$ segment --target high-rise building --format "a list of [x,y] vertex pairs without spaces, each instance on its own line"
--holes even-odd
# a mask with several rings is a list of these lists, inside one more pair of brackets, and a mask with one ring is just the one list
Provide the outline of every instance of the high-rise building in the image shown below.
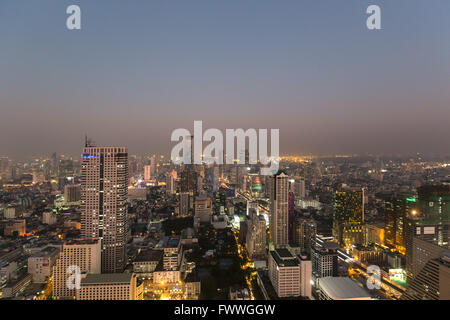
[[300,284],[301,278],[300,264],[297,258],[296,258],[285,248],[281,248],[269,252],[269,259],[268,263],[269,271],[269,278],[276,293],[280,298],[289,297],[296,297],[300,296]]
[[296,216],[294,220],[294,234],[293,239],[294,245],[299,247],[301,252],[302,252],[309,256],[311,252],[311,248],[312,240],[316,235],[317,229],[317,225],[315,221],[311,218],[300,216]]
[[195,218],[197,218],[200,222],[205,223],[206,223],[210,222],[212,213],[212,203],[211,198],[204,196],[200,196],[195,198]]
[[294,183],[294,188],[293,188],[295,196],[298,199],[303,199],[306,197],[306,193],[305,180],[301,179],[296,179]]
[[446,251],[436,258],[428,260],[411,282],[406,292],[401,297],[402,300],[450,300],[450,252]]
[[198,174],[190,165],[186,165],[186,166],[190,166],[181,171],[180,176],[180,185],[179,183],[180,192],[188,192],[192,194],[192,195],[196,195],[198,190]]
[[145,167],[144,165],[144,181],[150,181],[152,178],[151,171],[151,167],[150,165],[146,165]]
[[270,189],[269,193],[270,197],[270,214],[269,219],[270,241],[275,248],[283,247],[289,244],[288,233],[288,205],[289,183],[288,175],[281,171],[270,177],[269,181]]
[[[53,296],[58,299],[75,299],[76,293],[76,277],[69,278],[78,271],[81,273],[88,273],[99,274],[101,271],[101,242],[97,239],[83,239],[81,240],[70,241],[63,244],[60,254],[52,271],[53,281],[52,280],[53,292]],[[67,285],[69,281],[72,286]]]
[[166,192],[171,195],[175,193],[175,179],[172,173],[167,173],[166,176]]
[[404,254],[406,249],[405,246],[405,228],[404,226],[405,220],[416,205],[416,199],[412,197],[398,196],[391,196],[384,200],[385,206],[385,244],[397,249],[400,252]]
[[189,215],[190,201],[190,194],[187,192],[183,192],[179,194],[179,215],[183,217],[185,217]]
[[313,278],[317,280],[317,279],[325,277],[334,277],[338,276],[338,253],[337,251],[339,247],[337,243],[329,241],[322,241],[321,237],[316,236],[312,243],[311,250],[312,270]]
[[82,170],[82,180],[81,197],[82,201],[81,228],[81,235],[85,238],[99,238],[102,246],[101,250],[102,272],[107,273],[123,272],[126,262],[126,245],[128,236],[127,205],[128,181],[128,158],[127,147],[98,147],[86,146],[83,153]]
[[293,243],[294,239],[294,229],[295,209],[295,197],[293,192],[289,192],[288,195],[288,237],[289,243]]
[[75,203],[80,201],[81,199],[81,187],[80,185],[70,184],[68,185],[66,185],[64,191],[64,198],[66,203]]
[[433,244],[440,247],[449,249],[450,223],[449,219],[450,215],[450,184],[443,184],[441,185],[426,185],[418,188],[418,198],[416,206],[411,211],[404,224],[405,232],[406,264],[406,270],[409,278],[414,277],[414,241],[416,238]]
[[266,257],[266,221],[263,215],[258,215],[256,209],[250,209],[250,219],[248,220],[249,226],[248,224],[247,236],[246,241],[248,254],[251,259],[262,258]]
[[346,247],[358,244],[363,244],[364,240],[363,228],[364,218],[364,189],[358,189],[342,188],[334,192],[333,232],[333,235],[340,245]]

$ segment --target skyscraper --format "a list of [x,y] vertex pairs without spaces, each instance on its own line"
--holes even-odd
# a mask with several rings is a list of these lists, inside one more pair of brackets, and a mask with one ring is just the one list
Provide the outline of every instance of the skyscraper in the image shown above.
[[402,300],[450,300],[450,252],[446,251],[436,258],[428,260],[424,266],[416,276],[415,276],[407,290],[401,297]]
[[333,235],[341,246],[348,246],[356,244],[362,244],[364,239],[363,234],[364,212],[364,189],[357,189],[344,188],[335,191],[334,196],[333,228]]
[[253,259],[258,258],[264,258],[266,255],[266,221],[262,215],[258,215],[256,209],[250,209],[250,216],[246,239],[247,249],[249,257]]
[[411,197],[399,196],[391,196],[385,200],[385,241],[387,245],[394,247],[402,253],[405,253],[405,228],[404,224],[406,219],[414,208],[416,204],[416,199]]
[[270,199],[270,238],[272,245],[276,248],[283,247],[289,244],[288,237],[288,205],[289,183],[289,176],[282,171],[281,171],[270,177],[270,191],[269,189]]
[[101,238],[101,257],[102,273],[108,273],[123,272],[126,262],[126,245],[128,233],[127,214],[128,168],[128,158],[127,147],[95,147],[87,145],[84,149],[82,164],[82,187],[81,194],[82,200],[81,233],[82,237],[89,238]]

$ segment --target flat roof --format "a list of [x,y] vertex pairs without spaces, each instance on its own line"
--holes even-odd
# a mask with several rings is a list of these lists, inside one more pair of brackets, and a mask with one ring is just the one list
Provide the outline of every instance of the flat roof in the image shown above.
[[[279,267],[280,266],[285,267],[289,267],[298,266],[298,264],[299,264],[297,259],[293,257],[287,249],[277,249],[274,251],[270,251],[270,253],[273,258]],[[282,250],[282,256],[279,255],[280,250]],[[284,251],[283,250],[287,250],[287,253]]]
[[163,255],[163,251],[161,250],[148,249],[144,250],[141,250],[137,256],[135,260],[135,262],[154,261],[160,261]]
[[361,287],[355,282],[348,277],[325,277],[318,279],[320,288],[333,300],[369,300],[372,298],[367,291]]
[[85,278],[81,279],[81,285],[96,284],[101,284],[122,283],[130,283],[130,282],[132,278],[133,274],[129,273],[110,273],[108,274],[87,274]]
[[57,253],[59,250],[58,248],[49,246],[38,252],[30,256],[33,257],[48,257],[53,255]]

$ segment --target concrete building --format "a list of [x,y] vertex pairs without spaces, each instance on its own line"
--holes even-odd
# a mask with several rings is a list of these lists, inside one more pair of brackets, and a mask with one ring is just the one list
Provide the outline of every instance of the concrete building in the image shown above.
[[200,219],[198,220],[202,223],[209,223],[211,218],[212,212],[212,203],[211,198],[204,196],[198,196],[200,197],[196,197],[195,204],[195,218]]
[[53,296],[58,299],[74,299],[76,295],[75,288],[70,288],[67,284],[69,277],[75,274],[75,270],[68,269],[72,266],[79,267],[78,271],[81,273],[90,273],[97,274],[101,273],[101,243],[99,239],[80,239],[82,240],[67,241],[62,247],[60,254],[52,271],[53,281]]
[[80,202],[81,198],[81,185],[77,185],[66,185],[64,189],[64,197],[66,204],[76,204]]
[[266,257],[266,244],[267,240],[266,225],[266,221],[263,215],[258,215],[254,209],[250,209],[250,218],[248,221],[248,226],[246,240],[248,255],[251,259],[263,258]]
[[81,190],[82,208],[81,221],[81,235],[85,238],[96,238],[101,239],[102,246],[101,250],[102,272],[106,273],[123,272],[127,260],[126,253],[126,244],[128,236],[127,204],[128,182],[128,158],[127,147],[101,147],[85,146],[83,153],[83,159],[81,167],[82,179]]
[[289,183],[289,176],[280,170],[278,173],[270,177],[269,184],[270,206],[269,224],[270,234],[270,241],[274,248],[279,248],[287,246],[289,244],[288,233],[288,205]]
[[44,224],[51,225],[56,223],[57,221],[57,217],[55,213],[48,211],[42,213],[42,223]]
[[450,251],[443,252],[438,258],[429,260],[417,274],[413,279],[407,291],[402,296],[401,300],[450,300]]
[[333,236],[342,247],[349,247],[352,245],[363,244],[364,240],[363,226],[364,222],[364,196],[365,192],[364,189],[353,189],[344,185],[339,189],[334,192],[333,223]]
[[315,240],[311,248],[312,272],[314,280],[325,277],[334,277],[338,276],[338,253],[337,251],[339,247],[337,243],[333,242],[325,241],[321,243],[319,241]]
[[28,273],[32,275],[33,282],[38,283],[45,283],[52,274],[52,269],[56,262],[59,256],[59,249],[55,247],[49,247],[51,246],[45,248],[39,252],[32,255],[28,258]]
[[299,256],[300,270],[300,296],[309,298],[310,300],[312,297],[312,261],[308,260],[306,256]]
[[16,217],[16,208],[13,206],[7,206],[3,211],[3,215],[4,219],[15,219]]
[[18,219],[14,220],[10,220],[5,226],[4,231],[4,235],[7,236],[25,236],[26,232],[26,223],[25,219]]
[[88,274],[83,278],[81,279],[80,287],[76,292],[76,300],[141,300],[143,296],[143,285],[137,285],[136,275],[128,273],[113,273],[111,274]]
[[280,298],[289,297],[296,297],[300,296],[300,287],[301,277],[300,264],[297,258],[296,258],[285,248],[280,248],[269,252],[269,277],[275,291]]

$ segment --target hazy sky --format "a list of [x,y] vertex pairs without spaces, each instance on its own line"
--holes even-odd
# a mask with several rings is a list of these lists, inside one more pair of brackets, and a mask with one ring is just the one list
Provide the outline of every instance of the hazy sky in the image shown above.
[[[204,128],[280,128],[280,153],[360,153],[365,152],[404,153],[417,152],[450,154],[450,1],[446,0],[202,0],[0,0],[0,154],[20,157],[57,152],[80,154],[86,132],[100,145],[126,145],[132,153],[148,152],[169,154],[171,149],[170,134],[176,128],[193,129],[193,120],[203,120]],[[382,30],[372,32],[366,28],[366,9],[369,4],[379,4],[382,10]],[[71,4],[79,4],[82,11],[82,31],[69,31],[66,27],[66,7]]]

